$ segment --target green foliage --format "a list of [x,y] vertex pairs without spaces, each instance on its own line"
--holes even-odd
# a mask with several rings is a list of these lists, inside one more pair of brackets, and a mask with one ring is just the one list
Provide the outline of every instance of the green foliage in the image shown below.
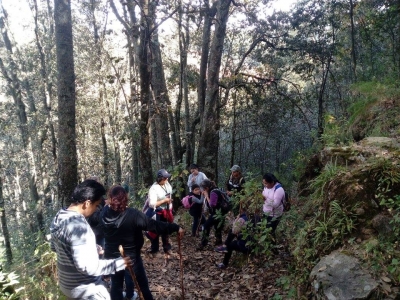
[[312,197],[316,200],[315,205],[319,205],[323,198],[325,187],[330,184],[334,179],[337,176],[342,172],[345,171],[345,168],[341,166],[337,165],[337,161],[333,162],[332,161],[328,163],[327,163],[321,173],[315,178],[310,182],[310,188],[314,191]]
[[277,277],[276,282],[277,286],[281,286],[283,289],[283,290],[287,291],[287,295],[286,295],[285,299],[296,299],[297,297],[297,293],[295,288],[293,285],[293,278],[290,276],[282,276],[278,278]]
[[56,252],[51,251],[49,242],[44,242],[35,249],[33,256],[33,260],[26,264],[14,266],[20,275],[21,273],[21,284],[24,286],[23,295],[30,299],[63,299],[64,297],[58,288],[57,280],[56,261]]
[[248,240],[246,244],[251,250],[251,254],[260,255],[267,255],[267,256],[271,255],[272,246],[273,246],[270,233],[271,233],[271,228],[267,228],[267,221],[264,217],[259,223],[257,223],[255,227],[251,222],[248,222],[246,227],[242,230],[243,238]]
[[335,200],[330,203],[330,207],[329,211],[324,213],[320,219],[317,218],[314,224],[313,229],[313,234],[312,241],[314,248],[326,252],[332,249],[336,246],[343,242],[345,236],[351,233],[355,226],[355,222],[357,218],[357,216],[354,212],[357,207],[357,205],[351,208],[353,209],[346,209],[346,207],[341,207],[338,201]]
[[329,209],[323,213],[318,211],[315,216],[305,223],[303,227],[296,232],[295,242],[293,252],[295,268],[295,275],[299,284],[307,282],[307,277],[311,269],[315,264],[316,260],[323,254],[328,252],[343,244],[345,237],[350,235],[353,231],[357,217],[355,212],[357,205],[350,208],[343,206],[336,200],[330,203]]
[[15,272],[7,273],[0,270],[0,299],[5,300],[5,299],[9,300],[14,299],[20,299],[21,292],[23,288],[16,289],[16,286],[19,285],[19,281],[17,280],[19,276],[16,275]]
[[348,127],[347,121],[343,119],[338,120],[333,116],[327,113],[324,118],[324,131],[320,138],[323,145],[329,147],[346,144],[350,142],[352,138],[347,130],[342,129]]
[[244,186],[243,190],[239,193],[235,193],[231,198],[231,201],[233,205],[233,211],[239,212],[240,207],[245,207],[247,212],[250,214],[260,214],[260,209],[263,203],[262,190],[262,180],[261,176],[255,176],[249,172],[246,177],[246,181],[243,186]]

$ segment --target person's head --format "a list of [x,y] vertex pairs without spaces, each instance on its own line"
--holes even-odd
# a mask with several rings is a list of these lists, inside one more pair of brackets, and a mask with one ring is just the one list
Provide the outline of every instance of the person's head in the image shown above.
[[110,189],[108,193],[109,204],[111,209],[118,212],[122,212],[127,208],[128,204],[128,195],[126,191],[122,186],[118,185],[113,185]]
[[170,172],[169,174],[165,169],[159,169],[157,173],[156,182],[161,185],[168,181],[168,180],[171,176]]
[[192,173],[193,175],[197,175],[199,171],[199,166],[196,164],[191,164],[189,168],[191,174]]
[[214,182],[208,179],[204,179],[200,184],[201,191],[202,190],[204,190],[208,192],[215,188],[216,188],[216,186]]
[[241,175],[241,167],[238,165],[233,165],[230,170],[233,177],[240,177]]
[[84,206],[84,213],[85,217],[87,217],[94,213],[98,205],[100,205],[104,196],[106,192],[104,186],[95,180],[91,179],[88,179],[76,186],[71,196],[71,205],[76,206],[80,205]]
[[199,185],[197,184],[193,184],[191,187],[193,195],[194,194],[199,195],[201,194],[201,190]]
[[276,177],[271,173],[265,173],[263,177],[263,185],[268,188],[272,188],[278,181]]

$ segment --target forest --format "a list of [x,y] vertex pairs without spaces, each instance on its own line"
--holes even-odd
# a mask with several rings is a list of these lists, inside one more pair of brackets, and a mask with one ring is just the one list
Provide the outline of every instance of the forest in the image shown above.
[[[61,299],[53,283],[55,262],[46,242],[50,223],[58,209],[70,203],[71,192],[78,183],[95,175],[108,187],[118,183],[128,187],[134,207],[141,208],[149,187],[154,181],[157,170],[165,168],[173,175],[174,207],[178,212],[180,200],[187,192],[188,167],[194,163],[220,187],[224,187],[232,165],[239,165],[249,182],[249,197],[262,188],[261,177],[266,172],[274,173],[297,200],[302,199],[298,189],[308,158],[325,147],[361,141],[366,135],[354,130],[354,116],[369,104],[365,91],[380,97],[378,86],[392,89],[388,99],[397,99],[400,74],[400,0],[298,0],[286,12],[275,8],[270,0],[23,0],[19,1],[0,1],[0,203],[2,276],[12,282],[5,286],[1,282],[2,298],[10,286],[25,286],[14,299]],[[387,136],[385,129],[376,127],[373,136]],[[304,290],[297,289],[297,295],[288,298],[299,299]],[[378,110],[391,110],[384,106]]]

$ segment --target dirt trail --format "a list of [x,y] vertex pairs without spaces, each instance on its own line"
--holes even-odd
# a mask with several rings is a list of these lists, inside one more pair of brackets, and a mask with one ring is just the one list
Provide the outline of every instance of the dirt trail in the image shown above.
[[[276,279],[287,274],[286,264],[283,253],[269,257],[249,258],[245,255],[234,252],[228,268],[221,270],[216,267],[215,263],[222,262],[223,254],[215,252],[213,242],[215,237],[211,236],[211,244],[202,251],[196,251],[200,238],[191,237],[187,231],[182,242],[183,271],[184,299],[268,299],[276,293],[283,295],[281,288],[276,286]],[[177,238],[174,234],[170,239],[172,246],[172,254],[166,267],[164,253],[159,253],[154,257],[145,253],[145,249],[151,246],[147,240],[142,254],[151,290],[155,299],[181,299],[180,268]]]

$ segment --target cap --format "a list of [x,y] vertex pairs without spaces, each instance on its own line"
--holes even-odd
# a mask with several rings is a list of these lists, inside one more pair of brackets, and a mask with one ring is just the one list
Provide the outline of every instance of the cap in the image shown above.
[[240,172],[241,172],[241,170],[240,166],[236,165],[233,165],[231,169],[229,170],[233,172],[235,171]]
[[158,170],[157,174],[157,178],[170,178],[171,176],[170,172],[169,174],[165,169],[161,169],[159,170]]

